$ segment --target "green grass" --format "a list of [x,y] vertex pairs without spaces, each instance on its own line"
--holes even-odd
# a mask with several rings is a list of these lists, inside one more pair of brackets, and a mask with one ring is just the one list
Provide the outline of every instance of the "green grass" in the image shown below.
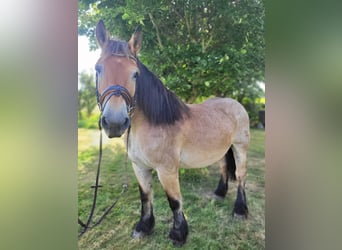
[[[261,130],[251,130],[251,145],[248,153],[246,195],[250,213],[248,220],[237,220],[230,217],[236,195],[236,184],[230,181],[228,194],[223,201],[215,201],[212,194],[216,187],[219,177],[219,167],[214,167],[199,169],[181,170],[180,180],[183,199],[183,209],[189,225],[189,234],[187,242],[182,248],[189,249],[265,249],[265,181],[264,177],[265,165],[264,150],[265,132]],[[133,171],[129,163],[126,171],[125,162],[125,150],[122,139],[114,139],[105,142],[103,154],[100,182],[104,187],[99,190],[97,207],[94,217],[94,221],[114,201],[121,191],[122,184],[128,179],[128,188],[115,207],[107,217],[100,225],[84,234],[79,240],[78,244],[80,249],[174,249],[172,243],[168,238],[168,233],[172,223],[172,214],[165,195],[154,172],[154,208],[156,223],[153,234],[140,240],[132,239],[131,235],[134,224],[139,220],[140,212],[140,201],[138,187]],[[90,187],[95,181],[98,156],[98,146],[94,140],[98,134],[97,130],[79,129],[79,142],[78,163],[79,175],[78,180],[79,196],[78,201],[80,218],[85,221],[90,211],[92,200],[93,191]]]

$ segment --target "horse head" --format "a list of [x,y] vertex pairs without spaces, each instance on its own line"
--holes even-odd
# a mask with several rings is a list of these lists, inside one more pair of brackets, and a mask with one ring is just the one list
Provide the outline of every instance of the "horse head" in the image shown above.
[[102,20],[96,25],[96,38],[101,50],[101,54],[95,66],[96,76],[96,84],[97,100],[101,113],[100,124],[109,138],[120,137],[130,125],[130,114],[135,105],[136,80],[139,73],[139,69],[137,63],[137,54],[140,50],[142,38],[141,28],[137,28],[131,38],[128,42],[110,39],[109,34]]

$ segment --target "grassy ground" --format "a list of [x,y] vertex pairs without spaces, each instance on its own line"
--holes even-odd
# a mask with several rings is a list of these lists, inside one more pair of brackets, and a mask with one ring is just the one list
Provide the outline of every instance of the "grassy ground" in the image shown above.
[[[248,220],[244,221],[233,219],[231,215],[236,194],[236,184],[230,182],[228,194],[223,201],[216,201],[212,196],[219,179],[219,168],[215,167],[191,170],[182,170],[180,180],[183,199],[183,208],[189,224],[189,234],[187,242],[182,249],[265,249],[265,180],[264,176],[265,166],[264,150],[265,132],[261,130],[251,130],[251,145],[248,153],[246,195],[250,213]],[[104,186],[99,191],[97,207],[94,217],[95,220],[116,198],[121,191],[122,184],[128,179],[128,188],[113,210],[101,224],[83,235],[78,241],[79,249],[174,249],[168,237],[168,233],[172,223],[172,214],[165,195],[154,172],[154,208],[156,223],[153,234],[141,240],[132,239],[131,235],[134,224],[138,221],[140,214],[140,200],[137,182],[129,163],[126,171],[125,164],[125,149],[122,139],[104,140],[103,159],[100,182]],[[95,181],[98,156],[98,144],[99,132],[95,130],[79,129],[78,171],[79,173],[78,180],[79,196],[78,201],[80,218],[85,221],[90,211],[92,200],[93,191],[90,187]]]

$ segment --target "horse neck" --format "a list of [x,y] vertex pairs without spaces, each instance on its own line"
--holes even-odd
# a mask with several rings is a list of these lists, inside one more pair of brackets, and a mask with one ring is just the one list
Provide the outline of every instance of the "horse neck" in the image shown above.
[[138,128],[143,125],[147,123],[148,121],[143,112],[137,105],[132,115],[131,116],[131,131],[134,133],[137,129]]

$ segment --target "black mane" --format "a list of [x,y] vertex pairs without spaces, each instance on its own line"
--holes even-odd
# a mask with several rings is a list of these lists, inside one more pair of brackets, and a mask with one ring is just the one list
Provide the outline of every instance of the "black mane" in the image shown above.
[[[184,115],[189,116],[189,107],[184,103],[172,92],[166,88],[158,77],[157,77],[144,65],[136,58],[138,67],[140,72],[136,82],[136,91],[135,96],[137,105],[147,118],[150,123],[155,125],[172,124],[184,117]],[[127,42],[119,40],[110,40],[106,48],[105,53],[118,56],[122,56],[133,57],[133,56],[129,49]]]
[[147,118],[150,123],[156,125],[168,124],[172,124],[184,117],[184,115],[189,116],[189,110],[188,106],[179,99],[174,93],[167,89],[159,79],[144,65],[137,59],[137,64],[140,72],[136,82],[136,99],[137,105],[142,111]]

